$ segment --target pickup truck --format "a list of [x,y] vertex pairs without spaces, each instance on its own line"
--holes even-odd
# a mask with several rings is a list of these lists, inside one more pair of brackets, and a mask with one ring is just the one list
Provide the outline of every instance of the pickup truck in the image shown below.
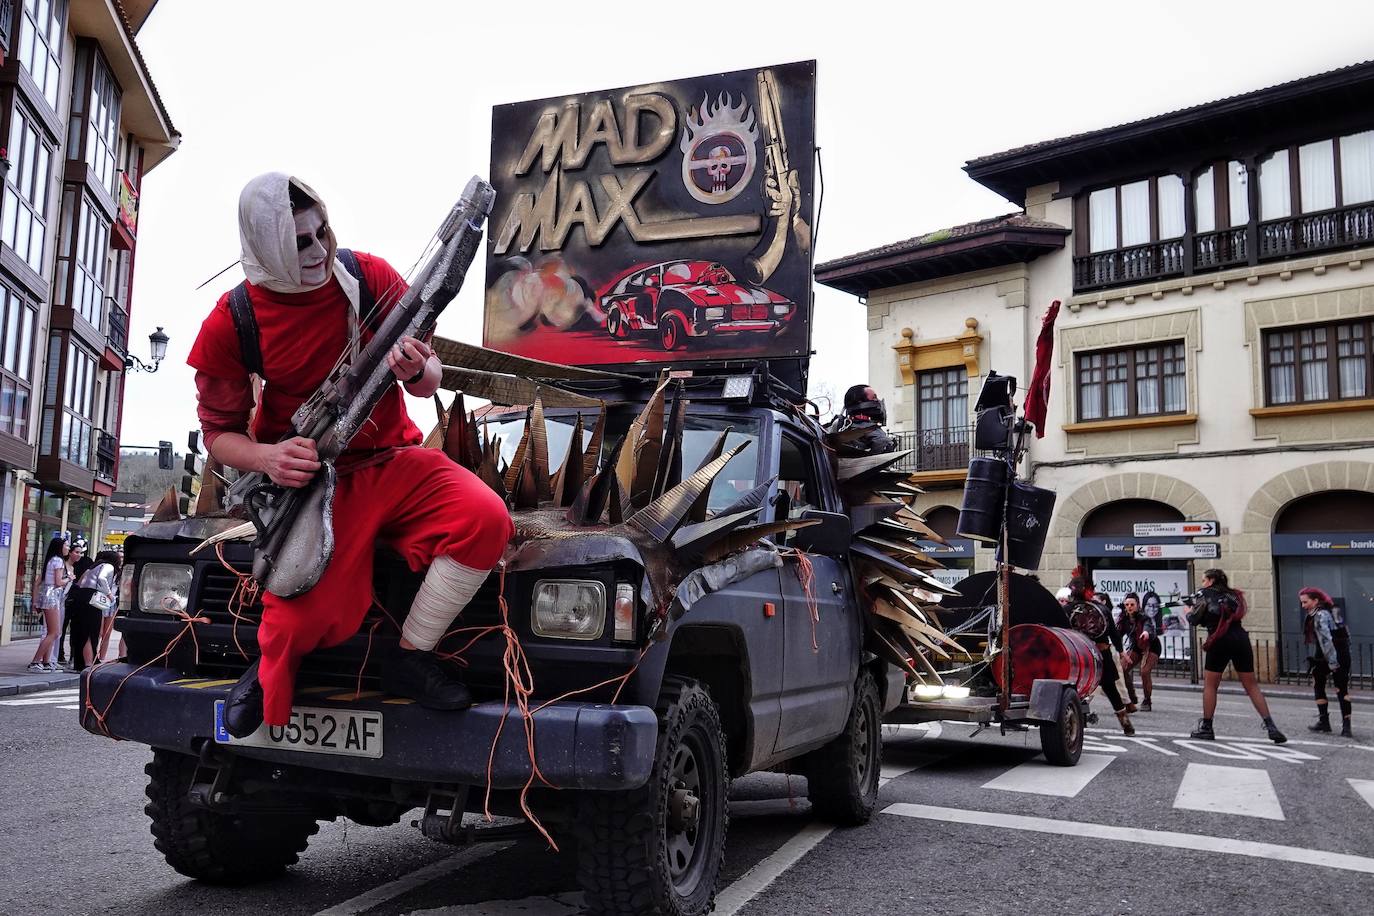
[[[713,905],[724,850],[730,779],[770,768],[805,775],[816,815],[843,824],[863,824],[876,807],[883,715],[903,700],[904,672],[865,651],[865,624],[847,554],[852,535],[821,426],[769,384],[765,374],[733,389],[724,377],[691,380],[680,451],[688,473],[728,427],[728,447],[748,443],[715,478],[706,497],[713,514],[769,481],[759,520],[806,516],[818,523],[774,535],[766,557],[714,590],[701,590],[684,613],[655,620],[641,585],[653,571],[633,544],[606,526],[564,530],[522,548],[519,534],[505,575],[493,575],[456,625],[492,630],[473,641],[475,629],[449,635],[439,651],[460,652],[477,704],[461,712],[432,711],[380,691],[377,669],[420,582],[399,559],[380,550],[374,580],[375,607],[354,639],[304,659],[290,724],[235,740],[224,731],[221,713],[226,692],[256,655],[255,623],[262,610],[247,580],[253,552],[245,539],[192,555],[194,545],[240,520],[208,516],[151,523],[127,539],[118,618],[128,657],[86,672],[82,684],[82,724],[90,732],[150,745],[146,809],[157,848],[176,871],[209,883],[240,884],[270,879],[297,861],[320,821],[343,817],[365,825],[388,825],[421,808],[416,824],[429,839],[461,844],[504,834],[472,814],[485,812],[537,822],[574,853],[590,913],[698,915]],[[607,410],[606,443],[623,436],[654,386],[624,386]],[[511,649],[502,624],[518,639],[533,688],[526,719],[509,698],[507,674]],[[575,427],[573,409],[549,409],[545,418],[554,472]],[[487,434],[513,445],[526,415],[489,418]],[[518,532],[560,517],[538,508],[513,512]]]

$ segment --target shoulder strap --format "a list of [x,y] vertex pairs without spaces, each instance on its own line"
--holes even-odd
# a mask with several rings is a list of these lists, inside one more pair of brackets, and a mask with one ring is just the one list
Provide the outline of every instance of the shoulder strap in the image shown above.
[[264,378],[259,330],[245,281],[234,288],[230,293],[229,308],[239,340],[242,360],[249,373]]
[[339,248],[335,254],[348,272],[359,283],[359,310],[362,326],[371,333],[375,333],[381,322],[381,317],[376,306],[376,301],[367,283],[355,254],[351,249]]

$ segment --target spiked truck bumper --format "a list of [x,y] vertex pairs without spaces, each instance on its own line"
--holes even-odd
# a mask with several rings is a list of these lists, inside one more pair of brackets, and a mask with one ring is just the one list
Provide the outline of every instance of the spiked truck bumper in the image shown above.
[[[379,692],[306,687],[296,694],[291,725],[274,730],[265,726],[243,743],[229,737],[222,727],[219,706],[234,681],[187,677],[174,670],[109,663],[84,672],[81,683],[81,723],[89,731],[192,755],[210,741],[227,753],[300,767],[398,780],[517,788],[525,785],[531,772],[526,727],[518,712],[498,702],[481,703],[459,712],[438,712]],[[654,710],[641,706],[567,702],[553,704],[533,714],[534,748],[540,771],[551,784],[564,789],[618,790],[635,788],[647,783],[653,763],[658,725]],[[89,708],[102,713],[105,731]]]

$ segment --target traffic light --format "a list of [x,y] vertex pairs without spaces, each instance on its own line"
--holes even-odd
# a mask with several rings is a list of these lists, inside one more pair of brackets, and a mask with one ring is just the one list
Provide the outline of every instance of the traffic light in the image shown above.
[[173,445],[170,441],[160,440],[158,446],[158,468],[161,470],[174,470],[174,460]]
[[193,452],[188,452],[184,458],[183,469],[187,474],[192,475],[197,474],[197,455]]
[[200,452],[200,430],[191,430],[188,436],[188,451],[193,455],[198,455]]

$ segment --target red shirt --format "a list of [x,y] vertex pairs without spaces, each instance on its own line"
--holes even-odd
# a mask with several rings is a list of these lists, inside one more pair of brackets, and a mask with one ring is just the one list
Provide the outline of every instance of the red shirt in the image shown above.
[[[204,322],[186,362],[197,370],[198,410],[207,448],[224,432],[246,433],[259,442],[277,442],[289,431],[291,414],[320,386],[348,346],[348,312],[351,306],[336,277],[323,287],[308,292],[285,294],[248,284],[248,289],[259,331],[265,381],[259,409],[248,426],[253,403],[251,378],[243,363],[240,342],[229,309],[229,293],[225,292]],[[424,435],[408,416],[400,384],[390,387],[349,446],[349,451],[421,444]],[[408,288],[403,278],[383,259],[360,252],[356,254],[365,282],[385,314]],[[364,344],[372,336],[364,329]]]

